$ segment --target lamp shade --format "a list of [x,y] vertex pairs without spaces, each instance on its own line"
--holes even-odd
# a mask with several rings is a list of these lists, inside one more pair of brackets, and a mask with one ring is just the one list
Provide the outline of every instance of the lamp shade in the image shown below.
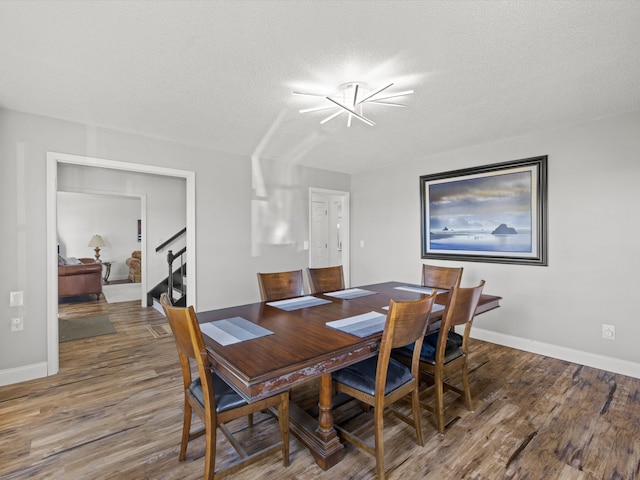
[[105,243],[103,239],[100,235],[93,235],[88,245],[90,247],[96,247],[100,248],[105,246]]

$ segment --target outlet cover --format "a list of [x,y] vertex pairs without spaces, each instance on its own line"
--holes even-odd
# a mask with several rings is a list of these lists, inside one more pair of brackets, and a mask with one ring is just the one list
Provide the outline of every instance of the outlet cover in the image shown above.
[[13,332],[22,331],[24,328],[23,320],[22,316],[17,318],[12,318],[11,321],[11,331]]
[[606,339],[613,340],[615,340],[615,326],[612,325],[602,324],[602,337]]

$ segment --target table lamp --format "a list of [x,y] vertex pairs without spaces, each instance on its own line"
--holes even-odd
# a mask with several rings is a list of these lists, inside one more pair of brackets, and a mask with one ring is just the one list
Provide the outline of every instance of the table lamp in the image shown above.
[[103,239],[100,235],[93,235],[88,245],[90,247],[94,247],[95,251],[95,256],[96,262],[100,262],[100,248],[105,246],[105,243]]

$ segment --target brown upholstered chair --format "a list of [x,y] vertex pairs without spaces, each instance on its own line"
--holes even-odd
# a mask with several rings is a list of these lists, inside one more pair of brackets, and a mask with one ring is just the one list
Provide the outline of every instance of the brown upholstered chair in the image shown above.
[[[420,420],[420,411],[418,387],[419,383],[419,355],[427,326],[429,315],[436,295],[435,291],[428,297],[416,301],[398,302],[391,299],[378,355],[340,370],[332,374],[334,390],[344,393],[366,404],[374,407],[375,448],[357,436],[359,430],[367,425],[362,425],[355,431],[349,432],[340,427],[336,427],[341,433],[343,438],[376,457],[378,479],[384,479],[385,472],[384,467],[383,418],[386,408],[407,395],[411,395],[412,403],[412,419],[395,410],[388,410],[406,423],[414,427],[418,444],[422,446],[423,442]],[[412,359],[410,368],[390,357],[392,349],[404,346],[411,343],[416,353]]]
[[309,278],[310,288],[312,294],[343,290],[345,287],[342,264],[338,266],[314,268],[307,268]]
[[442,267],[423,264],[422,273],[422,286],[446,290],[460,286],[463,271],[463,267]]
[[[168,319],[176,343],[182,371],[184,395],[184,418],[179,461],[185,460],[188,442],[202,434],[206,435],[204,479],[208,480],[217,479],[238,471],[248,464],[281,450],[284,465],[289,466],[289,398],[287,392],[254,402],[249,404],[218,376],[211,370],[204,342],[193,307],[183,308],[173,307],[167,294],[163,293],[161,297],[161,304]],[[224,424],[244,416],[250,416],[250,425],[252,425],[252,414],[273,407],[277,407],[280,436],[280,442],[248,455]],[[216,442],[216,434],[218,428],[223,432],[240,457],[236,462],[221,470],[215,472]],[[191,433],[191,419],[194,410],[204,425],[203,429]],[[192,378],[191,361],[197,366],[198,378]]]
[[129,271],[128,279],[132,282],[137,283],[141,282],[141,251],[132,251],[131,257],[126,260],[126,263],[130,270]]
[[58,267],[58,293],[59,297],[64,297],[95,294],[99,300],[102,290],[102,264],[97,262],[92,258],[79,258],[77,264],[66,264],[63,258],[59,256]]
[[[424,340],[420,354],[420,373],[427,376],[432,381],[436,396],[435,407],[423,402],[423,407],[436,415],[438,432],[445,434],[444,407],[444,390],[452,391],[465,398],[467,410],[473,411],[472,400],[468,375],[468,341],[475,313],[485,283],[484,279],[478,286],[470,288],[457,287],[450,291],[439,331],[426,336]],[[444,381],[445,374],[454,370],[458,370],[462,373],[463,389],[458,388]],[[404,361],[415,358],[415,351],[410,346],[394,350],[394,357],[404,356]],[[452,330],[457,326],[464,326],[464,334],[460,335]]]
[[261,298],[263,302],[280,300],[304,295],[304,287],[302,270],[295,271],[268,273],[257,273]]

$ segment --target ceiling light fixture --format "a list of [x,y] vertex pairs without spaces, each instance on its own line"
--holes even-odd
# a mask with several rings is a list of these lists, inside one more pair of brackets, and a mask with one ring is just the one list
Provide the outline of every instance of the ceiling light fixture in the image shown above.
[[359,98],[367,93],[361,92],[372,92],[367,84],[360,82],[348,82],[338,87],[336,94],[332,95],[298,92],[293,92],[294,95],[321,97],[331,103],[328,105],[320,106],[298,110],[301,113],[306,113],[332,109],[339,109],[323,120],[319,123],[324,124],[346,112],[348,114],[347,127],[351,126],[352,118],[356,118],[370,126],[375,126],[375,123],[363,115],[363,104],[368,103],[378,105],[400,107],[406,107],[406,105],[387,101],[386,100],[413,94],[414,90],[410,90],[384,95],[378,95],[394,85],[391,83],[370,93],[363,98]]

